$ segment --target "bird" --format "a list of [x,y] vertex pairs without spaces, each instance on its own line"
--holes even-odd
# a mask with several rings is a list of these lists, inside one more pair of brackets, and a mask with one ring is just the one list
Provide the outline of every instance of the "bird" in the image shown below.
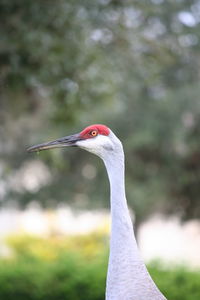
[[106,168],[110,185],[110,199],[111,221],[110,244],[110,248],[107,273],[105,299],[108,300],[166,300],[165,296],[162,294],[151,277],[147,269],[139,251],[134,232],[133,224],[130,215],[126,198],[125,185],[125,162],[123,147],[122,143],[108,126],[100,124],[94,124],[87,127],[78,133],[60,138],[49,142],[36,145],[27,149],[28,152],[35,152],[55,148],[62,148],[71,146],[80,148],[90,152],[96,155],[102,159]]

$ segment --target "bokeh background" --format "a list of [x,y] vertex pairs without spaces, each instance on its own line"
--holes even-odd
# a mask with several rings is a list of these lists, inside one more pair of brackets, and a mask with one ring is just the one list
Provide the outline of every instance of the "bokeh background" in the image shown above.
[[0,212],[0,299],[41,300],[45,299],[56,300],[103,300],[108,256],[109,232],[109,186],[103,163],[96,157],[78,149],[56,150],[43,152],[39,155],[25,153],[28,146],[78,132],[84,127],[93,123],[105,123],[116,133],[123,143],[126,155],[126,183],[128,203],[133,216],[139,246],[152,276],[163,293],[171,300],[200,300],[200,203],[200,37],[200,0],[194,0],[123,0],[56,0],[0,0],[0,7]]

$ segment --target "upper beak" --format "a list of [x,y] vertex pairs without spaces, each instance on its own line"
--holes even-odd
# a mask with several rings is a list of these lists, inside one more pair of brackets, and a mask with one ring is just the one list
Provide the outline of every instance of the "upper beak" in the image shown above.
[[76,142],[80,140],[81,139],[79,134],[75,134],[73,135],[72,135],[60,138],[56,140],[45,143],[39,144],[31,147],[26,150],[29,152],[36,152],[40,151],[54,148],[58,148],[70,146],[76,146]]

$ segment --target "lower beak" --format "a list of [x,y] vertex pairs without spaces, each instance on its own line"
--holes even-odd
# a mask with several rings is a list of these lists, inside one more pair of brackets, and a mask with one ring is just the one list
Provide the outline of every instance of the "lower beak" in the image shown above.
[[75,135],[68,136],[61,138],[60,138],[56,140],[45,143],[39,144],[31,147],[26,150],[29,152],[36,152],[44,150],[46,150],[54,148],[60,148],[70,146],[76,146],[76,142],[80,140],[81,139],[79,134],[73,134]]

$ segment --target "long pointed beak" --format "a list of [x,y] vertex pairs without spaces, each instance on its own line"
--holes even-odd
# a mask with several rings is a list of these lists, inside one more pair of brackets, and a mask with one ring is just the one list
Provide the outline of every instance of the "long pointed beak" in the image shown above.
[[58,148],[70,146],[76,146],[76,142],[80,140],[81,140],[80,135],[79,134],[75,134],[73,135],[72,135],[60,138],[56,140],[45,143],[39,144],[31,147],[26,150],[29,152],[36,152],[44,150],[46,150],[54,148]]

